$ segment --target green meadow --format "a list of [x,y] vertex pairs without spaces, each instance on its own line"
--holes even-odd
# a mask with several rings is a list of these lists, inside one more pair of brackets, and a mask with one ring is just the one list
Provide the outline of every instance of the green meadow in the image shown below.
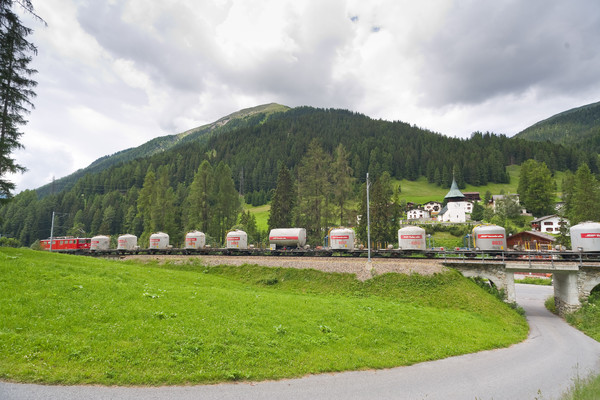
[[509,307],[454,271],[432,276],[387,274],[362,282],[347,274],[329,274],[311,270],[268,268],[255,265],[207,267],[195,262],[164,264],[111,260],[2,248],[0,256],[0,380],[57,384],[148,385],[196,384],[243,380],[259,381],[327,372],[392,367],[507,346],[525,339],[528,331],[526,320]]

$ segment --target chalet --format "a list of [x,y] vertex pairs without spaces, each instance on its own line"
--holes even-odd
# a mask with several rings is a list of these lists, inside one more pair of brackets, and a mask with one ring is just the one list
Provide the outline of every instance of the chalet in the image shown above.
[[557,239],[547,234],[536,231],[524,231],[516,234],[512,235],[507,238],[507,244],[508,248],[515,248],[521,250],[551,250]]
[[552,233],[556,234],[560,232],[561,225],[568,225],[568,221],[561,217],[555,214],[556,215],[550,215],[534,219],[531,222],[532,229],[540,232],[547,233]]
[[480,194],[479,192],[464,192],[465,200],[472,202],[481,201]]
[[429,219],[430,215],[429,211],[417,208],[415,209],[409,210],[407,213],[407,219],[410,220]]

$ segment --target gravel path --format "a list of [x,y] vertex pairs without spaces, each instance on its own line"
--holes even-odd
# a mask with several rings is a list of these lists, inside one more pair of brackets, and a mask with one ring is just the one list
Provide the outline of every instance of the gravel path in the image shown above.
[[306,269],[314,269],[326,272],[351,273],[356,275],[358,280],[367,280],[375,275],[393,272],[397,273],[430,275],[443,272],[447,270],[439,260],[418,259],[386,259],[376,258],[369,264],[367,260],[358,258],[326,257],[301,257],[281,256],[277,257],[257,256],[248,257],[240,256],[176,256],[154,255],[133,255],[124,257],[124,259],[130,259],[165,262],[186,263],[192,261],[199,261],[206,266],[255,264],[270,267],[280,267]]

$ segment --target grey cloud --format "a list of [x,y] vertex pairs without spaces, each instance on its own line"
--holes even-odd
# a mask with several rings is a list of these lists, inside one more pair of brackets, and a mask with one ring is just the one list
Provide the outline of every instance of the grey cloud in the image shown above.
[[267,54],[258,63],[243,71],[229,70],[224,80],[235,83],[235,85],[245,91],[259,93],[269,93],[283,102],[294,105],[321,105],[331,107],[349,107],[355,100],[360,98],[364,92],[359,79],[354,76],[334,77],[334,67],[344,49],[352,42],[354,32],[352,28],[353,21],[344,14],[343,7],[321,7],[317,5],[305,15],[291,22],[286,32],[288,36],[296,45],[292,60],[285,54],[279,51],[274,51]]
[[165,11],[154,25],[161,37],[148,34],[145,27],[125,23],[122,18],[126,1],[121,0],[113,3],[101,2],[89,2],[86,6],[79,9],[78,19],[83,29],[95,37],[103,48],[116,57],[134,61],[139,69],[149,74],[154,81],[182,91],[199,91],[203,89],[203,77],[207,70],[211,68],[215,58],[209,31],[204,30],[200,21],[193,20],[193,13],[187,12],[182,4]]
[[421,50],[423,55],[423,67],[421,81],[422,102],[430,107],[457,103],[472,104],[510,93],[521,94],[533,88],[543,91],[578,91],[591,84],[596,84],[597,72],[600,68],[600,57],[597,51],[597,45],[600,41],[600,3],[593,1],[560,2],[536,0],[524,2],[517,1],[499,2],[461,2],[449,12],[443,26],[439,27],[436,35],[425,43]]

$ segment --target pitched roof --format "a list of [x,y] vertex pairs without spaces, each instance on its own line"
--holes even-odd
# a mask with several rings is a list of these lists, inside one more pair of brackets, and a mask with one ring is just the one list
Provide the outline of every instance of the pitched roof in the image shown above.
[[549,215],[537,218],[531,221],[530,223],[535,223],[545,221],[543,220],[549,219],[554,217],[558,217],[558,215],[554,214],[553,215]]
[[444,197],[445,199],[456,198],[465,198],[464,194],[460,191],[456,182],[453,178],[452,184],[450,190],[446,196]]
[[547,241],[554,242],[556,241],[556,238],[550,235],[541,232],[535,231],[523,231],[509,236],[509,239],[515,237],[525,235],[529,235],[534,236]]

